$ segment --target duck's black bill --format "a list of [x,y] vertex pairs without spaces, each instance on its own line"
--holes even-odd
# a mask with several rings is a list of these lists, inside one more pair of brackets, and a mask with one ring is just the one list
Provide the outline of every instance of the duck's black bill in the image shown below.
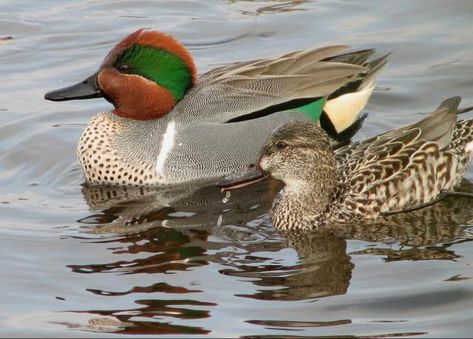
[[102,97],[104,96],[97,84],[97,77],[98,73],[96,73],[81,82],[71,86],[46,93],[44,97],[46,100],[57,101],[62,101],[78,99],[86,99]]

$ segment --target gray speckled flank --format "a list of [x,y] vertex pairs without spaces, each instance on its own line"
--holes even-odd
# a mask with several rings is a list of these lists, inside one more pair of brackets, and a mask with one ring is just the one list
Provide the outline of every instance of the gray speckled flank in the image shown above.
[[330,141],[325,132],[312,123],[289,122],[276,130],[263,150],[260,162],[261,167],[286,184],[274,202],[271,213],[274,225],[282,229],[296,229],[315,228],[330,222],[341,223],[378,218],[385,212],[401,210],[432,201],[444,190],[451,190],[461,181],[471,156],[473,137],[473,120],[456,122],[460,98],[454,97],[443,102],[435,112],[418,122],[333,151],[330,146]]

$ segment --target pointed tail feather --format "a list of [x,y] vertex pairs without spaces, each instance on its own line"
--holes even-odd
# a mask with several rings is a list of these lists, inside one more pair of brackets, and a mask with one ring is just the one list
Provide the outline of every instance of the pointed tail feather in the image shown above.
[[389,53],[377,59],[368,62],[363,65],[364,66],[368,68],[369,70],[363,77],[362,81],[359,88],[361,89],[372,86],[374,83],[375,79],[382,69],[386,66],[389,61],[389,56],[390,58],[391,53]]
[[458,115],[472,111],[473,111],[473,106],[467,106],[469,107],[458,108],[457,115]]
[[349,52],[332,57],[330,57],[323,60],[327,61],[345,63],[357,65],[363,65],[368,59],[371,55],[375,53],[375,49],[364,49],[366,50],[361,50],[353,52]]

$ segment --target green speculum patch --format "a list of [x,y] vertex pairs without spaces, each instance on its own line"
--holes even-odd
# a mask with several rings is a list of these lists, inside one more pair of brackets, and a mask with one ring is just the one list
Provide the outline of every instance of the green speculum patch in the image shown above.
[[302,106],[299,107],[295,109],[296,111],[306,113],[312,121],[316,122],[319,121],[321,115],[323,111],[323,109],[327,101],[327,97],[323,97],[309,104]]
[[150,46],[134,45],[122,53],[117,60],[116,65],[118,70],[120,65],[126,64],[129,68],[125,73],[136,74],[142,76],[169,90],[174,97],[176,101],[180,101],[187,91],[192,85],[192,78],[190,70],[184,61],[178,56],[163,49]]

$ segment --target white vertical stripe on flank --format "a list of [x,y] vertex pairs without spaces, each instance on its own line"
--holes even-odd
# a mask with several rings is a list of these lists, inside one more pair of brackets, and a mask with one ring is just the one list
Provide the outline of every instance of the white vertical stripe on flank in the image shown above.
[[165,132],[163,136],[161,147],[157,160],[156,166],[156,170],[158,174],[163,175],[164,166],[167,158],[174,145],[175,133],[175,121],[171,120],[168,124]]

